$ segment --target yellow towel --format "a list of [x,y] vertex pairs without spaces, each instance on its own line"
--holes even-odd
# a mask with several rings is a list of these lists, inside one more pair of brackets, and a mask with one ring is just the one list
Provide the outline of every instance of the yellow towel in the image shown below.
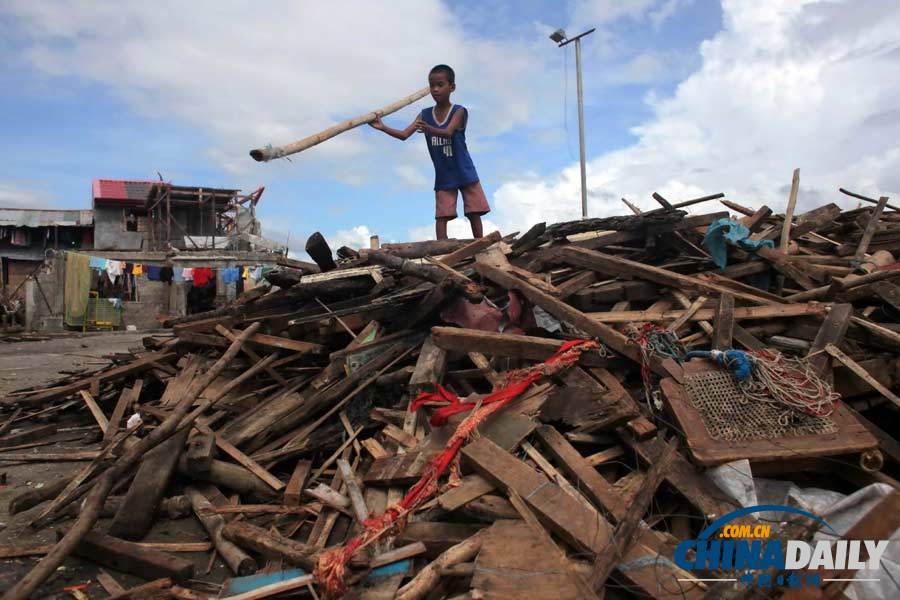
[[88,255],[66,252],[66,269],[64,298],[66,310],[66,322],[70,325],[81,325],[84,318],[90,290],[91,275],[89,263],[91,259]]

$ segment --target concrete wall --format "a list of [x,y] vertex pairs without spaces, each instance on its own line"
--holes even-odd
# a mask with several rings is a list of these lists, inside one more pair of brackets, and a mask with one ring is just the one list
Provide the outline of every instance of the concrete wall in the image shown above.
[[141,277],[137,283],[137,301],[123,303],[123,321],[125,325],[133,325],[138,329],[153,329],[161,327],[158,320],[159,315],[168,313],[169,301],[169,285],[163,282],[151,281]]
[[142,242],[150,233],[125,231],[123,207],[102,207],[94,206],[94,248],[100,250],[142,250]]
[[26,319],[26,329],[30,330],[52,332],[61,331],[63,327],[65,275],[63,254],[57,257],[48,259],[44,268],[40,269],[35,280],[27,281],[25,285]]
[[[39,290],[36,281],[28,281],[25,286],[26,314],[26,329],[33,331],[54,332],[63,330],[65,278],[65,259],[61,257],[49,261],[49,265],[39,273],[37,280],[40,284]],[[123,321],[125,326],[133,325],[139,330],[161,328],[160,315],[182,316],[186,314],[185,299],[186,289],[184,283],[168,283],[148,280],[145,276],[137,279],[138,300],[134,302],[123,302]],[[48,302],[45,302],[39,291],[43,290]]]

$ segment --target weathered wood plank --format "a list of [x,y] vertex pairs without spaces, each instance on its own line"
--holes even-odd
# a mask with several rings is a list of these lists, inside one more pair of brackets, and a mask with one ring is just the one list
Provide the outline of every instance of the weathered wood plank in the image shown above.
[[608,522],[544,477],[486,438],[480,438],[462,449],[463,458],[484,477],[505,489],[514,489],[560,537],[580,551],[596,552],[610,542],[611,528]]

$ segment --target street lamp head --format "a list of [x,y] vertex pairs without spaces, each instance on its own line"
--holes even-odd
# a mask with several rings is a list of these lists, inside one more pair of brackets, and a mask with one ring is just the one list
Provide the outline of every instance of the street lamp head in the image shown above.
[[549,36],[551,40],[559,44],[567,39],[564,29],[558,29]]

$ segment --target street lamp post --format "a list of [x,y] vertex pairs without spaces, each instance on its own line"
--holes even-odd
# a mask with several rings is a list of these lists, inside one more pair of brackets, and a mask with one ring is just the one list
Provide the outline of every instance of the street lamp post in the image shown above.
[[559,29],[550,35],[550,39],[557,43],[559,48],[574,42],[575,46],[577,81],[578,119],[579,125],[579,138],[580,162],[582,218],[587,218],[586,160],[585,153],[585,144],[583,98],[582,68],[581,57],[581,38],[594,32],[596,28],[592,28],[572,38],[568,39],[563,29]]

